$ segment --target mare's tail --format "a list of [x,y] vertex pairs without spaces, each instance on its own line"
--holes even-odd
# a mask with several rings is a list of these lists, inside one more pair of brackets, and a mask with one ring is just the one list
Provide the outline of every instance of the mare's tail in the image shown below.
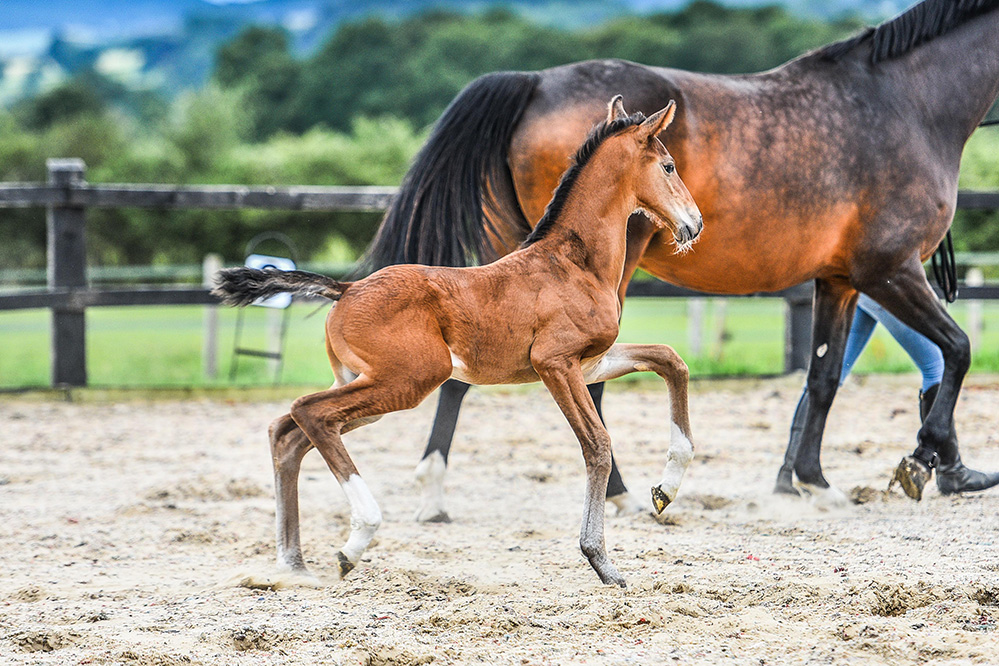
[[532,228],[516,204],[501,209],[488,193],[512,192],[512,180],[507,162],[509,146],[513,132],[540,79],[537,73],[499,72],[480,77],[468,85],[451,103],[437,122],[427,142],[416,157],[362,262],[364,271],[372,271],[391,264],[416,263],[429,265],[460,266],[491,261],[497,257],[489,241],[483,203],[505,224],[514,225],[525,237]]
[[305,271],[283,271],[271,268],[261,269],[240,267],[220,270],[216,278],[216,285],[212,292],[224,304],[236,306],[248,305],[259,299],[265,298],[282,293],[288,293],[321,297],[337,301],[352,283],[340,282],[325,276]]

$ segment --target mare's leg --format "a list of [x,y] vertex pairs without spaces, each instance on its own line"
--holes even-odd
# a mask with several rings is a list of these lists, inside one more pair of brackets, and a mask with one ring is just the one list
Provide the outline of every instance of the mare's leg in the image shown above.
[[604,506],[611,462],[611,447],[610,438],[587,391],[578,357],[561,355],[557,357],[547,355],[542,345],[535,344],[532,350],[532,363],[569,423],[581,444],[587,475],[587,485],[580,536],[580,548],[603,583],[625,587],[625,581],[607,556],[604,538]]
[[312,447],[311,443],[289,414],[285,414],[274,421],[269,428],[269,435],[274,473],[276,504],[277,564],[280,569],[304,573],[306,569],[301,552],[299,522],[298,481],[302,459]]
[[415,520],[423,522],[450,522],[450,518],[444,507],[443,492],[443,482],[446,470],[448,455],[452,442],[461,404],[470,384],[449,378],[441,387],[437,410],[431,433],[422,458],[416,469],[416,478],[421,487],[421,504],[415,515]]
[[827,416],[838,387],[847,335],[853,314],[857,293],[847,282],[816,279],[813,309],[812,349],[807,378],[807,406],[800,444],[794,465],[794,470],[801,487],[820,503],[837,505],[846,504],[845,494],[829,484],[822,473],[820,460],[821,442]]
[[944,372],[937,394],[917,436],[918,445],[912,455],[904,458],[895,472],[892,482],[899,481],[907,495],[914,499],[921,499],[923,487],[937,463],[953,460],[942,461],[943,456],[956,457],[956,440],[950,445],[951,434],[953,430],[953,412],[965,374],[970,364],[970,344],[967,336],[950,317],[932,291],[918,258],[914,256],[905,262],[890,279],[875,279],[861,286],[871,297],[904,323],[929,339],[939,347],[944,359]]
[[693,457],[693,447],[689,421],[688,398],[689,373],[686,364],[672,348],[666,345],[614,344],[589,377],[606,381],[635,372],[652,371],[664,379],[668,386],[671,402],[671,435],[667,461],[660,483],[652,489],[653,506],[660,514],[675,498],[684,473]]
[[348,384],[299,398],[292,404],[291,415],[323,457],[344,491],[351,509],[350,534],[346,543],[338,553],[338,566],[341,577],[353,570],[381,522],[381,511],[342,443],[340,435],[346,426],[359,426],[385,413],[416,407],[447,375],[434,380],[432,370],[413,380],[404,368],[396,368],[390,379],[378,382],[364,374]]
[[[799,495],[793,484],[793,469],[804,431],[808,406],[808,393],[806,384],[793,415],[789,439],[783,463],[779,471],[774,493]],[[839,381],[840,387],[868,342],[877,323],[876,319],[860,307],[860,298],[855,312],[846,345]]]

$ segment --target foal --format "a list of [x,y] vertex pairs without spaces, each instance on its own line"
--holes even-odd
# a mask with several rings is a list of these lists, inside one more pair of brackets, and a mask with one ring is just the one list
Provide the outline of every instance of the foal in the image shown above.
[[611,465],[611,442],[585,386],[638,371],[654,371],[668,383],[672,409],[671,441],[662,480],[651,492],[658,513],[673,501],[693,453],[687,407],[687,367],[670,346],[615,344],[621,310],[618,295],[625,260],[627,218],[641,209],[663,229],[670,229],[680,249],[688,248],[702,228],[701,215],[677,173],[672,158],[657,137],[674,117],[674,102],[652,116],[626,115],[619,95],[610,102],[607,119],[594,128],[562,178],[543,218],[521,249],[489,265],[473,268],[448,268],[411,265],[390,266],[356,283],[342,282],[306,272],[237,268],[221,271],[216,292],[226,304],[243,305],[279,291],[318,295],[337,301],[326,321],[326,348],[337,381],[331,389],[301,397],[270,428],[277,501],[278,565],[305,574],[300,546],[297,484],[302,456],[315,445],[341,485],[351,508],[351,532],[338,557],[341,577],[354,568],[381,522],[381,511],[341,442],[341,434],[391,412],[415,407],[449,377],[473,384],[511,384],[543,381],[580,441],[588,477],[580,538],[580,547],[603,582],[624,586],[624,579],[606,556],[603,522],[606,487]]

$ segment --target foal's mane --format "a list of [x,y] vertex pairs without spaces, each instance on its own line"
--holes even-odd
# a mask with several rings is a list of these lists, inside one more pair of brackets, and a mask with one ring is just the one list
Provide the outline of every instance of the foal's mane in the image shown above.
[[520,246],[526,247],[540,240],[546,236],[560,215],[567,199],[581,172],[598,148],[604,141],[628,128],[641,124],[646,118],[643,113],[637,112],[629,116],[602,122],[593,128],[584,142],[572,158],[570,167],[565,171],[541,219]]
[[925,43],[944,34],[970,20],[999,7],[999,0],[925,0],[901,14],[846,40],[827,45],[814,53],[824,60],[838,61],[855,48],[862,45],[868,47],[871,64],[896,58]]

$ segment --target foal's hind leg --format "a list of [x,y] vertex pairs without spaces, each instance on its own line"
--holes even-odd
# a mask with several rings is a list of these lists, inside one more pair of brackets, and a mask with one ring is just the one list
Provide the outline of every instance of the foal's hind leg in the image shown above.
[[302,555],[300,541],[298,486],[298,481],[302,459],[312,447],[311,443],[289,414],[285,414],[274,421],[269,428],[270,443],[274,473],[276,503],[277,565],[281,569],[304,573],[306,569]]
[[362,375],[347,385],[301,397],[292,404],[291,415],[319,451],[341,486],[351,508],[351,529],[347,542],[338,553],[338,565],[341,578],[353,569],[368,546],[381,522],[381,510],[343,445],[341,434],[348,424],[355,426],[386,413],[415,407],[445,379],[446,375],[407,381],[405,368],[398,368],[392,379],[377,382],[370,377]]
[[689,421],[688,394],[689,372],[683,360],[670,346],[663,345],[614,344],[596,368],[588,374],[587,379],[605,381],[636,372],[653,371],[666,381],[671,399],[671,436],[666,465],[660,483],[652,489],[653,506],[659,514],[675,499],[685,471],[693,457],[693,447]]

